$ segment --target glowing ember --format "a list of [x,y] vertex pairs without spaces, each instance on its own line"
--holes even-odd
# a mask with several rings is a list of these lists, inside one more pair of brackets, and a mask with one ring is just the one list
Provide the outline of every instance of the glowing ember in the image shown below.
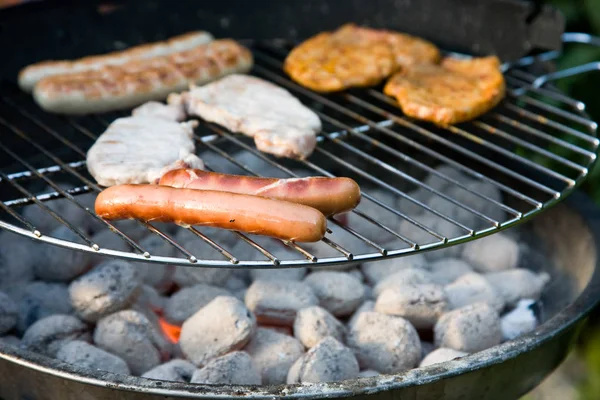
[[161,328],[165,335],[168,339],[170,341],[173,343],[177,343],[179,340],[180,335],[181,331],[181,326],[174,325],[167,322],[161,317],[159,321]]

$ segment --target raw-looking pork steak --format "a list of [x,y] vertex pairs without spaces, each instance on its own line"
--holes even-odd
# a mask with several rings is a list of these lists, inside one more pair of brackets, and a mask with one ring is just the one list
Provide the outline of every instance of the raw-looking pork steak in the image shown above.
[[316,147],[316,135],[321,129],[321,121],[317,115],[286,90],[271,83],[248,75],[234,74],[200,87],[192,87],[189,92],[169,96],[169,103],[175,105],[183,102],[188,115],[194,115],[223,126],[232,131],[242,133],[254,138],[256,146],[261,151],[281,157],[298,158],[307,158]]
[[115,120],[99,138],[87,153],[87,169],[101,186],[111,186],[121,184],[157,183],[161,176],[172,169],[185,168],[204,168],[203,161],[194,154],[195,150],[193,135],[193,129],[198,121],[191,121],[179,123],[162,118],[150,117],[126,117]]

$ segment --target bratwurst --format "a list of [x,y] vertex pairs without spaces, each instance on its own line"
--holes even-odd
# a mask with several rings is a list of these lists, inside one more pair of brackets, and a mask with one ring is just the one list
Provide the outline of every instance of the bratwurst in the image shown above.
[[322,213],[315,209],[304,205],[261,197],[218,191],[185,189],[154,185],[119,185],[108,188],[99,194],[95,203],[95,211],[97,215],[110,220],[133,219],[148,221],[173,222],[180,225],[197,225],[213,227],[273,237],[285,240],[304,242],[316,242],[323,238],[326,230],[326,219]]
[[45,61],[28,66],[20,71],[19,76],[19,85],[25,92],[31,92],[38,81],[49,76],[81,72],[101,69],[106,66],[113,65],[121,65],[134,60],[147,60],[156,57],[163,56],[191,49],[201,45],[206,44],[214,40],[213,36],[210,33],[202,31],[188,33],[174,37],[164,41],[135,46],[129,48],[121,51],[117,51],[106,54],[90,56],[75,60]]
[[349,211],[356,207],[360,201],[361,193],[358,184],[350,178],[338,178],[316,177],[282,179],[223,174],[196,169],[178,169],[167,172],[160,180],[158,184],[180,188],[211,190],[218,190],[236,193],[266,197],[306,205],[317,209],[327,216]]

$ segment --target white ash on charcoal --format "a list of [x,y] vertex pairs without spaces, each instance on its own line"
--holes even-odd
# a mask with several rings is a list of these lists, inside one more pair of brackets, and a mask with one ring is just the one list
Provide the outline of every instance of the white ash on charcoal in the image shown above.
[[256,320],[254,316],[241,301],[233,297],[225,296],[218,296],[183,323],[179,343],[184,356],[198,366],[202,366],[212,359],[242,348],[248,343],[256,329]]
[[40,257],[39,250],[32,251],[32,247],[34,241],[18,235],[10,233],[3,230],[0,234],[0,290],[4,290],[20,283],[28,282],[34,279],[34,266],[40,262]]
[[445,291],[448,299],[449,305],[451,309],[457,309],[472,304],[483,302],[487,303],[499,313],[505,308],[505,302],[501,292],[496,289],[484,276],[474,272],[463,275],[452,283],[445,286]]
[[140,284],[137,267],[126,261],[113,259],[106,261],[72,282],[69,287],[69,295],[73,306],[77,314],[83,319],[90,322],[94,322],[107,315],[126,308],[133,303],[140,289]]
[[73,314],[73,309],[69,297],[67,284],[61,283],[48,283],[41,281],[36,281],[28,283],[17,285],[7,292],[14,300],[18,308],[16,328],[18,332],[23,333],[30,326],[39,319],[56,314]]
[[170,345],[150,320],[139,312],[132,310],[123,310],[102,318],[97,323],[94,333],[94,342],[99,347],[122,358],[127,364],[133,375],[140,375],[153,368],[169,357],[171,349]]
[[273,325],[259,324],[258,327],[261,328],[267,329],[289,336],[293,336],[293,328],[289,326]]
[[181,382],[189,382],[197,368],[191,362],[181,359],[174,359],[153,368],[141,375],[143,376],[141,377],[159,380]]
[[254,269],[250,272],[253,280],[273,280],[296,281],[302,281],[305,276],[306,276],[307,272],[307,268],[282,268],[278,269]]
[[546,284],[550,281],[550,276],[544,272],[538,274],[527,269],[518,268],[515,269],[485,274],[485,278],[494,286],[504,299],[508,306],[513,307],[522,299],[529,299],[538,300],[540,297]]
[[416,366],[421,359],[421,346],[419,337],[414,327],[404,318],[387,315],[376,312],[362,312],[351,326],[347,340],[348,344],[355,352],[361,367],[365,369],[372,369],[382,373],[390,374],[404,371]]
[[248,288],[245,298],[245,303],[250,310],[255,314],[259,323],[277,325],[292,326],[295,319],[297,311],[310,306],[318,305],[319,300],[309,285],[303,282],[291,281],[267,281],[257,280]]
[[378,372],[373,370],[362,370],[364,371],[360,371],[358,375],[359,378],[365,378],[376,377],[382,375]]
[[325,309],[317,306],[313,306],[298,311],[293,328],[295,337],[300,340],[305,347],[310,348],[315,346],[326,337],[330,336],[343,343],[344,343],[347,332],[346,327],[329,312]]
[[56,358],[67,363],[77,366],[93,370],[98,370],[110,372],[118,374],[130,374],[129,368],[123,359],[115,355],[105,351],[84,341],[75,340],[66,343],[61,346],[57,353]]
[[[102,229],[95,233],[91,236],[91,240],[95,243],[102,249],[107,249],[125,252],[130,252],[132,249],[128,243],[117,234],[108,229]],[[90,265],[94,266],[108,260],[110,257],[99,255],[92,254],[90,261]]]
[[538,322],[534,308],[536,304],[535,300],[531,299],[525,299],[519,301],[514,309],[501,317],[501,327],[503,338],[506,340],[512,340],[518,337],[531,332],[537,327]]
[[66,342],[75,340],[90,341],[90,335],[87,325],[80,320],[73,316],[56,314],[39,320],[30,326],[25,332],[22,339],[21,345],[27,349],[36,352],[53,357],[55,357],[61,346]]
[[158,293],[154,287],[144,284],[140,285],[140,289],[135,301],[135,303],[141,306],[146,306],[154,312],[158,313],[162,313],[165,307],[166,302],[167,298]]
[[223,268],[185,267],[187,266],[176,266],[173,280],[179,287],[186,287],[198,284],[204,284],[216,286],[224,286],[231,274],[231,269]]
[[486,303],[476,303],[449,312],[441,316],[434,328],[435,345],[439,347],[446,347],[465,352],[473,353],[500,344],[502,337],[500,318],[497,311],[492,307]]
[[[67,282],[75,278],[83,273],[90,267],[91,257],[91,253],[85,252],[75,251],[57,246],[44,244],[40,246],[41,250],[40,259],[34,266],[35,275],[40,279],[48,281],[56,281]],[[62,225],[50,232],[50,236],[67,241],[79,243],[83,243],[82,239],[67,227]]]
[[236,351],[212,360],[203,367],[195,371],[190,382],[200,384],[214,384],[237,385],[259,385],[262,383],[260,374],[254,365],[250,356],[246,352]]
[[12,335],[9,335],[5,336],[0,336],[0,343],[11,346],[15,347],[19,347],[21,343],[21,339],[19,337]]
[[[442,175],[448,178],[459,182],[463,184],[470,182],[470,178],[454,167],[449,165],[440,165],[434,169]],[[447,189],[455,185],[455,184],[435,174],[429,174],[424,178],[423,183],[433,189],[443,193],[447,191]],[[414,216],[423,212],[424,208],[421,206],[412,202],[406,198],[400,197],[397,202],[399,210],[410,216]],[[408,193],[410,197],[424,203],[431,198],[432,194],[431,192],[423,187],[420,187]]]
[[422,254],[417,254],[410,256],[398,257],[379,261],[364,263],[361,267],[362,272],[368,282],[374,285],[403,269],[422,269],[427,266],[427,262],[425,258]]
[[439,348],[432,351],[426,356],[424,357],[419,366],[420,367],[424,367],[445,362],[460,358],[468,355],[468,353],[449,348]]
[[251,356],[254,365],[261,375],[262,383],[268,385],[272,385],[285,384],[288,372],[293,363],[304,354],[304,348],[300,342],[295,338],[282,333],[278,332],[271,328],[265,328],[259,327],[250,341],[243,350]]
[[222,288],[205,284],[198,284],[196,285],[180,289],[166,300],[164,311],[164,317],[170,323],[180,325],[202,308],[219,296],[232,296],[230,292]]
[[446,285],[451,283],[462,276],[466,274],[474,272],[473,268],[465,261],[457,258],[449,258],[436,261],[430,264],[427,268],[430,274],[432,282],[442,285]]
[[[85,232],[93,223],[93,218],[87,214],[87,212],[69,200],[64,198],[55,199],[43,202],[45,206],[75,226],[82,229]],[[39,206],[35,204],[32,204],[24,207],[22,214],[26,219],[34,224],[39,231],[45,234],[62,225],[61,223]],[[47,189],[37,194],[56,192],[54,188],[48,186]],[[78,196],[77,198],[78,202],[82,196]]]
[[[110,222],[113,226],[133,240],[137,242],[149,234],[149,230],[140,222],[136,220],[120,220],[116,221],[112,221]],[[103,223],[97,232],[102,231],[107,229]]]
[[0,291],[0,335],[4,334],[9,331],[15,326],[17,322],[17,318],[18,308],[14,301],[6,294]]
[[222,287],[226,290],[232,293],[238,292],[247,289],[249,285],[244,281],[241,279],[237,277],[232,275],[225,283],[226,284]]
[[[417,221],[437,234],[450,238],[459,237],[469,233],[459,226],[432,213],[429,212],[412,217]],[[434,243],[439,242],[440,239],[417,226],[408,220],[402,220],[398,226],[398,232],[419,245]],[[462,251],[462,246],[458,245],[454,245],[446,248],[433,251],[429,251],[424,254],[425,259],[431,262],[445,258],[458,257]]]
[[[499,207],[491,201],[482,198],[472,193],[478,193],[500,203],[502,200],[502,196],[499,190],[492,184],[481,181],[472,181],[465,185],[469,190],[462,189],[458,186],[449,187],[443,194],[474,211],[478,212],[498,222],[502,222],[506,220],[506,214],[503,209]],[[473,229],[478,230],[493,226],[491,222],[464,208],[438,195],[433,195],[427,201],[427,205],[433,209]]]
[[475,270],[483,273],[494,272],[511,269],[517,267],[520,255],[520,251],[518,243],[506,234],[500,232],[492,235],[469,242],[464,245],[462,255],[463,259],[469,263]]
[[402,317],[410,322],[416,329],[429,329],[433,327],[441,315],[449,310],[448,301],[444,289],[441,285],[431,284],[405,284],[386,289],[379,295],[375,304],[375,311],[384,314]]
[[324,271],[310,273],[303,281],[310,286],[319,300],[319,305],[338,317],[348,316],[354,312],[365,299],[365,291],[362,283],[350,274],[344,272],[330,271]]
[[347,325],[350,329],[356,322],[356,321],[361,314],[365,312],[370,312],[374,311],[375,303],[376,302],[372,300],[368,300],[362,303],[348,321]]
[[[346,214],[346,224],[368,239],[380,244],[398,240],[397,237],[391,234],[377,225],[364,218],[356,213],[350,212]],[[364,197],[356,208],[359,211],[374,220],[392,229],[400,222],[401,217],[376,203]],[[369,188],[363,191],[380,202],[396,210],[396,200],[397,196],[392,192],[375,188]],[[374,249],[357,238],[353,240],[361,243],[363,247],[372,251]],[[336,219],[340,220],[340,216],[336,216]],[[346,235],[353,236],[347,232]],[[357,247],[350,247],[353,249]]]
[[423,359],[430,353],[435,350],[435,346],[433,343],[425,341],[421,341],[421,359]]
[[293,364],[288,373],[287,380],[287,384],[302,383],[334,382],[358,377],[359,371],[359,365],[353,351],[345,346],[334,338],[328,337],[321,341],[302,356]]
[[347,273],[351,275],[357,279],[361,282],[365,283],[365,277],[364,275],[359,268],[353,268],[347,271]]
[[[144,283],[154,287],[162,293],[169,289],[172,285],[174,272],[175,272],[174,266],[160,263],[145,263],[139,262],[134,264],[138,270],[141,281]],[[176,249],[165,240],[155,234],[151,234],[143,238],[139,243],[140,247],[154,256],[158,256],[171,257],[175,256]]]
[[383,291],[403,285],[418,284],[428,284],[433,283],[433,279],[431,275],[427,270],[418,268],[405,268],[407,269],[402,269],[395,273],[381,280],[373,289],[375,296],[379,296]]

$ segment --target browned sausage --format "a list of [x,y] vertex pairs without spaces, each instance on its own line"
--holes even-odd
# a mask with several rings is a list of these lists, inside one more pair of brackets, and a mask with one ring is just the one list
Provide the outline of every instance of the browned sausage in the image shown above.
[[322,213],[312,207],[261,197],[225,192],[205,190],[185,189],[154,185],[117,185],[102,191],[98,196],[95,203],[96,214],[109,220],[128,219],[137,219],[145,221],[173,222],[182,225],[201,225],[245,232],[301,242],[315,242],[323,238],[326,230],[326,220]]
[[337,178],[315,177],[286,179],[266,178],[224,174],[194,169],[179,169],[170,171],[163,176],[158,184],[162,185],[183,188],[210,190],[216,190],[267,197],[306,205],[317,209],[327,216],[348,211],[356,207],[360,201],[361,195],[360,188],[354,180],[347,178]]

